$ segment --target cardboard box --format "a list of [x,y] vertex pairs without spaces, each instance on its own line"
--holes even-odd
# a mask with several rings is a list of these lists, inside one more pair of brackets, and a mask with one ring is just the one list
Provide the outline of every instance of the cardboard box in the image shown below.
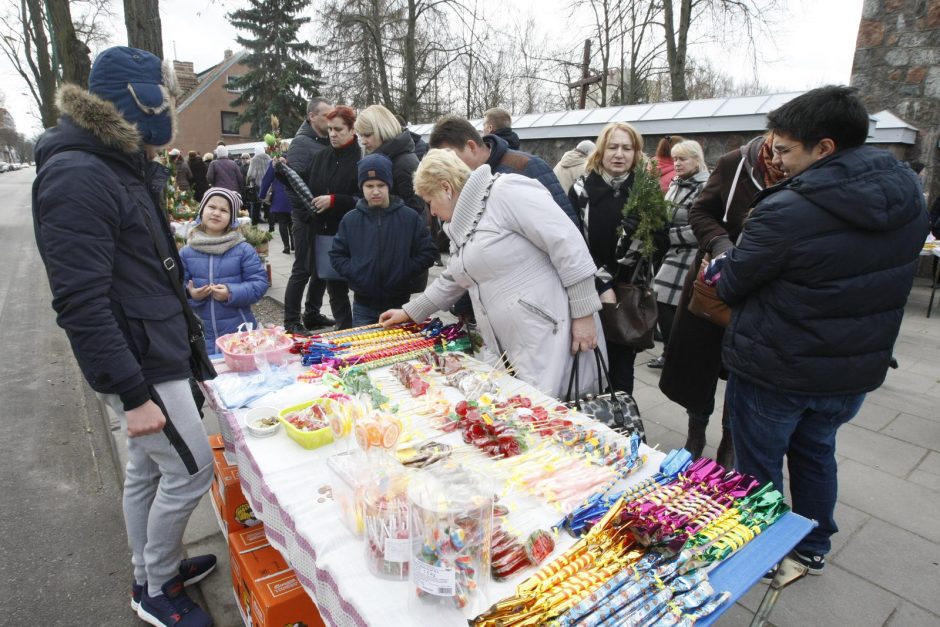
[[254,627],[280,627],[302,625],[309,627],[325,627],[313,602],[303,589],[292,570],[279,552],[267,543],[263,525],[231,533],[229,540],[231,572],[234,593],[245,624]]
[[213,505],[223,533],[227,534],[240,529],[257,525],[259,521],[255,516],[242,491],[237,466],[228,464],[223,455],[221,449],[213,449],[214,461],[214,475],[211,489]]

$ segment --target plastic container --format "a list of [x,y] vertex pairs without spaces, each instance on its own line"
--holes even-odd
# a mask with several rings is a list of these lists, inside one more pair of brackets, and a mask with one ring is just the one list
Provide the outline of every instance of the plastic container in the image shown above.
[[[274,365],[283,365],[290,360],[293,340],[287,336],[279,329],[261,329],[251,331],[228,334],[217,338],[216,345],[222,353],[226,364],[231,371],[251,371],[259,369],[259,362]],[[259,346],[258,350],[244,352],[250,346]],[[242,350],[236,350],[234,346],[241,346]]]
[[408,491],[410,506],[410,531],[412,539],[412,552],[410,566],[410,579],[413,586],[409,603],[459,609],[467,617],[475,616],[486,608],[486,585],[490,573],[493,500],[491,482],[483,475],[465,470],[454,464],[437,465],[415,476],[409,484]]
[[358,450],[351,450],[328,457],[327,463],[331,473],[331,482],[333,499],[340,508],[342,521],[349,531],[357,537],[363,537],[364,525],[362,510],[362,494],[369,477],[368,461],[365,454]]
[[249,434],[258,438],[270,437],[276,434],[280,428],[279,411],[277,408],[269,407],[255,407],[247,411],[244,418],[244,423]]
[[395,580],[407,580],[411,553],[409,510],[407,487],[412,474],[400,468],[389,467],[386,471],[377,471],[366,484],[362,494],[362,510],[365,540],[365,556],[370,572],[378,577]]
[[[321,408],[324,414],[328,414],[330,410],[330,405],[339,403],[331,399],[317,399],[286,408],[280,412],[279,418],[290,438],[306,449],[315,449],[330,443],[334,440],[327,418],[323,419],[321,428],[308,430],[304,430],[296,426],[288,420],[291,415],[316,405]],[[322,407],[327,404],[327,408]]]

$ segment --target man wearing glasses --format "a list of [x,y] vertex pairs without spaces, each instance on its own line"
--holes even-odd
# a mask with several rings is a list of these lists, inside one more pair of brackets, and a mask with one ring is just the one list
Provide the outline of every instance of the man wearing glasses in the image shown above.
[[803,94],[768,115],[768,127],[773,133],[774,164],[786,172],[786,180],[759,193],[737,246],[710,267],[706,277],[716,280],[720,297],[733,307],[733,317],[723,339],[723,361],[729,372],[726,399],[729,408],[738,469],[782,490],[782,462],[787,456],[793,511],[817,521],[818,526],[800,542],[789,557],[807,567],[810,574],[822,574],[832,535],[838,531],[833,515],[837,492],[837,468],[834,456],[837,429],[856,415],[866,395],[884,382],[928,224],[923,194],[916,174],[886,151],[866,145],[870,118],[853,88],[828,85]]

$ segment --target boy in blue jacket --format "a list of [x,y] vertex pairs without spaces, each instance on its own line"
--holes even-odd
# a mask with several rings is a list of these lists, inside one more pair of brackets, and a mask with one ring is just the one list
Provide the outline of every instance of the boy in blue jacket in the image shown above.
[[332,266],[348,283],[354,293],[353,314],[353,327],[377,323],[380,313],[390,308],[400,308],[410,297],[410,284],[415,277],[431,267],[438,254],[422,217],[410,208],[399,198],[390,196],[392,181],[392,163],[386,155],[375,153],[365,157],[358,163],[358,183],[363,195],[354,209],[343,217],[330,254]]

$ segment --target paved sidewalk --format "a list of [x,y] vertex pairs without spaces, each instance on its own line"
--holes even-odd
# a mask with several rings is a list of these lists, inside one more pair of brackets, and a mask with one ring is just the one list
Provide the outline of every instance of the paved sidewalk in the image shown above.
[[[833,547],[824,576],[805,578],[784,591],[769,620],[775,626],[915,626],[940,624],[940,371],[940,308],[930,320],[925,317],[930,281],[918,278],[911,295],[895,353],[901,367],[890,371],[884,386],[869,395],[858,416],[839,431],[837,454],[840,467],[840,496],[836,514],[841,530],[833,539]],[[239,625],[230,584],[226,547],[206,497],[191,521],[185,537],[190,554],[212,550],[219,555],[219,571],[200,585],[204,602],[219,626]],[[659,371],[646,368],[644,362],[660,354],[661,346],[638,357],[635,395],[644,419],[648,441],[666,451],[684,445],[687,419],[683,410],[663,396],[657,386]],[[281,303],[293,256],[282,254],[278,238],[271,245],[272,286],[267,294]],[[718,622],[728,626],[748,625],[767,587],[759,584]],[[720,436],[719,418],[709,426],[706,455],[713,456]],[[116,449],[121,450],[123,436],[115,431]],[[720,416],[721,385],[715,416]],[[439,275],[441,268],[432,268],[432,278]],[[329,305],[325,303],[322,312],[329,315]]]

